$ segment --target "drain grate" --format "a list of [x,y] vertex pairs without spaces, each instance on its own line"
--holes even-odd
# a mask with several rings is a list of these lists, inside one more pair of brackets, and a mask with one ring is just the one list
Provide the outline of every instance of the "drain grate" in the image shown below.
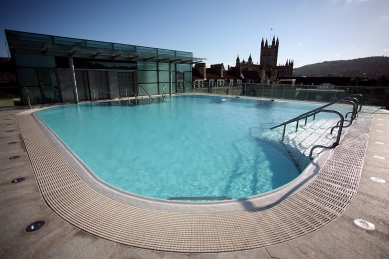
[[375,230],[375,226],[374,224],[362,219],[356,219],[352,222],[358,226],[366,230]]
[[370,179],[376,182],[381,183],[386,183],[386,180],[383,179],[378,177],[370,177]]
[[8,130],[5,132],[14,132],[16,130]]
[[28,232],[33,232],[40,229],[41,228],[45,225],[45,221],[37,221],[33,223],[32,223],[25,228],[25,231]]
[[19,158],[21,156],[12,156],[8,158],[11,160],[13,160]]
[[9,142],[6,144],[16,144],[18,142]]
[[11,181],[11,183],[17,183],[21,182],[25,180],[25,178],[21,177],[22,178],[17,178]]

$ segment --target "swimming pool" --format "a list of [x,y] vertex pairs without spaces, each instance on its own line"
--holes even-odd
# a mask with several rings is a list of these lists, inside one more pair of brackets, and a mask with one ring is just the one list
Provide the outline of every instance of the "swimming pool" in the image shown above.
[[282,186],[296,178],[300,172],[293,160],[282,151],[282,144],[277,145],[251,134],[253,128],[260,132],[266,132],[266,124],[270,122],[281,122],[318,106],[311,104],[292,103],[213,96],[181,96],[167,98],[162,102],[152,102],[148,105],[122,106],[111,103],[97,105],[93,103],[63,106],[37,112],[37,114],[74,153],[103,181],[122,190],[143,196],[165,200],[170,198],[195,197],[218,197],[236,199],[248,197],[267,192]]

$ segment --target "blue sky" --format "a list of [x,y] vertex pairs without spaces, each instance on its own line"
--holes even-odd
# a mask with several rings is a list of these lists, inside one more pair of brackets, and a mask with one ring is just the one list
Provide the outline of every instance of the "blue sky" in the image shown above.
[[[224,63],[225,66],[235,64],[236,57],[247,60],[251,53],[254,63],[259,62],[261,40],[275,36],[279,38],[280,44],[278,63],[284,64],[288,58],[294,60],[295,67],[324,61],[343,60],[374,56],[389,56],[389,0],[230,0],[200,0],[194,1],[186,0],[96,1],[76,1],[16,0],[10,1],[0,0],[0,30],[7,29],[70,37],[187,51],[192,51],[195,57],[207,58],[206,64]],[[0,56],[9,56],[3,31],[0,35]]]

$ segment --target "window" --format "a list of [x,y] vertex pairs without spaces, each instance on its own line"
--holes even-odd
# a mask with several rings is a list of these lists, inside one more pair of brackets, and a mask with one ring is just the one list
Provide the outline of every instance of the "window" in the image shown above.
[[237,81],[237,85],[241,86],[242,84],[242,80],[238,79]]
[[194,82],[194,86],[195,88],[199,88],[202,87],[200,88],[204,87],[204,80],[198,79],[197,78]]
[[230,78],[229,85],[229,86],[233,86],[233,81],[235,80],[231,79]]
[[224,86],[224,81],[225,83],[224,79],[218,79],[217,82],[217,86]]
[[214,87],[214,79],[210,79],[209,82],[209,87]]

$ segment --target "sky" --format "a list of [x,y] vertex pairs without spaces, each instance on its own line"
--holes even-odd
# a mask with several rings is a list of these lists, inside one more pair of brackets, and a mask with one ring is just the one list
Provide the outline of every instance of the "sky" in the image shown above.
[[16,0],[10,1],[0,0],[0,41],[0,57],[9,57],[9,52],[4,33],[5,29],[53,35],[143,46],[193,52],[194,57],[204,58],[207,65],[221,63],[234,67],[237,56],[247,61],[250,53],[254,63],[259,63],[261,39],[268,40],[274,36],[279,39],[278,64],[285,64],[288,59],[294,61],[294,67],[327,61],[346,60],[374,56],[389,56],[389,0],[208,0],[126,0],[122,1],[110,0],[79,1]]

